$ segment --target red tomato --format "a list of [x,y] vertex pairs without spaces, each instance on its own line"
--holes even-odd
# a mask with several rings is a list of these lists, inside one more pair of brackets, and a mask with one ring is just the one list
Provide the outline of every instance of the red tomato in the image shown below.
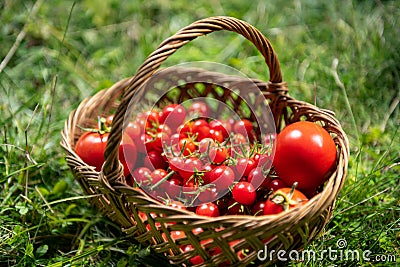
[[157,127],[159,123],[159,112],[158,112],[154,110],[150,110],[146,112],[145,111],[146,121],[145,127],[147,131],[148,130],[152,129],[157,128]]
[[253,170],[257,165],[255,161],[251,158],[239,158],[237,162],[235,170],[236,170],[236,174],[241,177],[248,177],[249,174],[251,170]]
[[149,151],[145,157],[144,158],[144,163],[143,161],[144,166],[152,170],[157,169],[165,169],[168,167],[167,163],[164,159],[161,154],[161,152],[153,150],[154,151]]
[[157,128],[157,132],[159,133],[163,133],[167,135],[168,136],[170,136],[172,133],[172,131],[170,127],[166,124],[160,124]]
[[195,115],[198,117],[208,117],[210,114],[210,109],[208,105],[204,102],[198,101],[194,101],[189,108],[188,112],[191,114]]
[[184,122],[186,115],[186,111],[183,106],[182,106],[178,104],[171,104],[164,107],[160,114],[160,118],[159,119],[160,123],[166,124],[171,127],[170,128],[174,130],[175,129],[181,124]]
[[149,185],[151,182],[151,170],[145,167],[140,167],[133,172],[132,175],[136,183],[140,185]]
[[196,151],[196,145],[192,139],[188,138],[184,138],[179,141],[179,150],[182,151],[182,155],[187,156],[191,155],[192,154]]
[[185,182],[189,180],[195,173],[199,172],[203,169],[203,165],[201,161],[196,157],[189,157],[184,160],[184,164],[180,170],[177,170],[180,175],[184,180]]
[[224,138],[227,138],[229,135],[232,129],[231,130],[231,126],[227,121],[219,120],[212,120],[209,124],[210,129],[216,130],[221,132],[222,133]]
[[205,203],[213,201],[217,199],[218,197],[218,191],[216,187],[208,187],[204,189],[199,193],[198,199],[200,202]]
[[224,190],[228,189],[228,187],[232,185],[235,179],[235,175],[233,170],[229,167],[225,165],[215,167],[211,172],[210,175],[210,183],[211,183],[215,184],[218,190]]
[[204,183],[205,184],[206,184],[210,183],[211,179],[210,181],[211,171],[217,166],[215,165],[210,164],[212,163],[208,163],[204,165],[202,170],[203,174],[202,178]]
[[218,165],[218,164],[222,164],[228,157],[229,156],[227,148],[223,146],[214,146],[209,149],[209,151],[208,156],[211,162]]
[[153,185],[157,183],[163,179],[168,173],[163,169],[156,169],[150,174],[152,181],[152,183]]
[[84,162],[91,166],[94,166],[96,169],[96,171],[100,171],[102,166],[104,163],[104,153],[108,138],[109,133],[101,134],[94,132],[85,132],[78,140],[75,147],[75,151]]
[[210,135],[210,127],[208,126],[208,122],[202,119],[200,119],[195,121],[194,122],[192,128],[192,134],[196,136],[196,140],[199,141],[209,137]]
[[163,151],[163,146],[164,142],[166,144],[168,143],[169,137],[166,133],[162,132],[157,132],[155,135],[155,136],[146,135],[145,144],[145,145],[147,152],[155,150],[160,152]]
[[[108,132],[102,134],[98,132],[86,132],[79,138],[77,142],[75,147],[75,151],[82,160],[89,165],[95,167],[96,171],[100,171],[105,161],[104,157],[104,153],[109,136]],[[136,161],[137,154],[136,147],[131,138],[127,135],[123,134],[119,149],[119,158],[124,167],[124,174],[126,178],[135,165]]]
[[246,205],[252,205],[254,202],[256,198],[256,191],[254,187],[251,183],[247,182],[239,182],[233,187],[232,191],[232,195],[235,200],[241,204]]
[[[296,189],[292,188],[281,188],[274,193],[269,197],[265,203],[264,210],[264,215],[277,214],[283,211],[287,211],[288,210],[304,204],[308,202],[308,198],[301,192]],[[293,192],[291,196],[291,192]]]
[[215,146],[215,143],[213,139],[209,138],[203,138],[198,144],[199,152],[202,154],[206,153],[208,150]]
[[251,213],[256,216],[260,216],[264,214],[265,202],[266,201],[259,201],[257,202],[253,205]]
[[181,187],[183,182],[181,177],[177,174],[174,174],[169,180],[162,184],[161,185],[163,192],[166,196],[172,199],[178,197],[181,191]]
[[134,122],[129,122],[125,130],[125,132],[135,143],[136,145],[137,140],[141,139],[140,138],[141,132],[141,130],[138,124]]
[[228,203],[228,207],[227,214],[232,215],[244,215],[246,214],[245,207],[241,204],[236,201],[232,198]]
[[255,167],[257,168],[252,169],[249,173],[247,180],[250,183],[256,188],[260,187],[258,186],[266,187],[270,184],[266,175],[263,171],[261,167]]
[[286,183],[279,179],[275,179],[271,181],[270,180],[269,186],[271,190],[276,191],[282,188],[288,187],[288,185]]
[[253,130],[253,126],[251,122],[250,121],[246,119],[243,119],[236,122],[233,127],[234,132],[237,133],[241,134],[244,136],[251,136]]
[[210,202],[211,203],[206,203],[202,204],[196,208],[196,214],[203,216],[216,217],[218,217],[220,214],[218,207],[214,203]]
[[224,137],[221,131],[210,129],[210,136],[208,136],[218,143],[222,143],[224,141]]
[[324,182],[328,173],[335,165],[337,151],[334,141],[328,132],[320,126],[314,123],[305,121],[301,121],[288,125],[278,134],[276,142],[276,149],[273,164],[277,173],[280,178],[289,185],[298,182],[298,188],[306,190],[315,189]]

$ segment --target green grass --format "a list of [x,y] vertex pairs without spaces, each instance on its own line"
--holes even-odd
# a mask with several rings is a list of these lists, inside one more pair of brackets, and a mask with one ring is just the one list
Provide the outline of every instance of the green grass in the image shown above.
[[[399,131],[400,67],[400,3],[396,1],[243,1],[235,0],[224,3],[217,1],[195,1],[187,5],[184,1],[118,1],[114,0],[78,1],[5,1],[0,2],[0,60],[6,58],[8,63],[0,66],[0,266],[165,266],[162,257],[126,239],[115,225],[90,206],[67,166],[59,143],[64,121],[81,100],[125,77],[133,75],[146,56],[154,50],[160,42],[194,20],[214,15],[227,15],[246,20],[262,31],[271,41],[279,57],[284,77],[288,84],[292,96],[335,111],[350,140],[351,156],[347,180],[339,196],[333,217],[323,233],[305,249],[320,251],[335,247],[339,239],[346,239],[348,249],[361,251],[370,250],[373,255],[395,255],[400,264],[400,135]],[[231,33],[216,33],[194,41],[173,55],[164,65],[196,60],[213,61],[233,66],[252,78],[268,79],[268,72],[262,58],[248,42]],[[292,262],[292,266],[362,265],[371,266],[378,263],[361,261],[331,260],[325,257],[322,261]],[[395,266],[393,262],[379,265]]]

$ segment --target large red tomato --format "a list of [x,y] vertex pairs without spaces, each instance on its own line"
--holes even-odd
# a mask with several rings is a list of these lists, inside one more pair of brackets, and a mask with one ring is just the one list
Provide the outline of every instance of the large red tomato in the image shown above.
[[[75,151],[84,162],[91,166],[95,167],[96,171],[100,171],[105,160],[104,157],[104,153],[108,139],[110,133],[102,133],[98,132],[87,132],[82,135],[78,140],[75,147]],[[124,174],[126,178],[134,167],[136,162],[137,153],[135,144],[132,140],[127,134],[123,134],[119,149],[119,158],[124,167]]]
[[334,167],[336,159],[336,147],[332,138],[328,132],[320,126],[314,123],[305,121],[301,121],[288,125],[278,135],[276,141],[276,149],[273,164],[278,175],[282,181],[289,185],[298,182],[297,188],[305,190],[314,190],[324,182],[330,170]]

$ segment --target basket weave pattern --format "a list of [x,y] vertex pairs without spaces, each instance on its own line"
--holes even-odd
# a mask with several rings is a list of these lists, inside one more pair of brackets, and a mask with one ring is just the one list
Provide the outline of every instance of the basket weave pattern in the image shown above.
[[[283,82],[279,62],[269,41],[256,29],[248,23],[229,17],[212,17],[195,22],[164,41],[145,61],[133,77],[119,81],[110,88],[101,91],[92,97],[85,99],[76,110],[71,113],[62,132],[62,144],[67,154],[67,161],[75,177],[92,203],[98,207],[101,212],[120,225],[126,234],[135,238],[140,242],[151,246],[157,252],[166,254],[173,264],[189,264],[188,259],[199,254],[204,260],[203,266],[227,263],[231,266],[245,266],[253,262],[257,265],[270,265],[274,261],[257,262],[257,252],[264,248],[266,241],[269,250],[298,250],[311,241],[323,228],[331,216],[336,198],[344,183],[348,161],[348,140],[332,111],[322,109],[308,103],[294,99],[288,95],[287,84]],[[225,30],[235,32],[245,37],[259,50],[269,68],[270,80],[266,82],[201,70],[176,67],[165,70],[171,83],[181,80],[187,82],[180,87],[180,94],[174,99],[165,96],[162,102],[180,103],[186,99],[202,96],[211,97],[224,101],[231,101],[239,115],[241,103],[227,89],[223,95],[218,94],[212,84],[205,84],[205,89],[200,93],[196,88],[194,80],[213,80],[227,88],[235,88],[244,93],[249,83],[258,87],[268,101],[278,132],[286,125],[302,120],[312,121],[321,124],[333,137],[338,149],[337,167],[326,182],[322,191],[303,206],[277,215],[263,216],[232,215],[213,218],[198,216],[189,211],[175,209],[159,203],[141,191],[126,185],[122,169],[118,159],[118,147],[122,136],[124,116],[128,109],[129,103],[135,93],[155,74],[162,63],[172,54],[188,42],[198,37],[220,30]],[[106,161],[101,172],[96,172],[94,168],[84,163],[74,151],[76,142],[83,132],[80,127],[93,127],[93,123],[98,116],[106,116],[116,109],[112,128],[105,154]],[[184,231],[187,237],[177,240],[172,240],[170,232],[176,230]],[[237,252],[243,249],[249,249],[247,256],[242,259],[238,259]],[[192,251],[183,252],[180,248],[189,244],[194,247]],[[217,247],[223,252],[213,256],[209,252]],[[196,228],[202,228],[202,233],[193,233]],[[139,212],[146,214],[148,219],[141,217]],[[204,246],[205,240],[213,240]],[[151,230],[145,228],[149,223]],[[232,247],[231,241],[237,241]],[[154,219],[151,214],[157,215]]]

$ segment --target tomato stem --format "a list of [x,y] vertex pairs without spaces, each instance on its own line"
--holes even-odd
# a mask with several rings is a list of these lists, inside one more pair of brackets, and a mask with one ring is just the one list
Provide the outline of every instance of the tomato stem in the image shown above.
[[154,190],[157,187],[163,183],[175,174],[175,171],[172,171],[170,172],[159,181],[157,183],[150,187],[150,190]]

